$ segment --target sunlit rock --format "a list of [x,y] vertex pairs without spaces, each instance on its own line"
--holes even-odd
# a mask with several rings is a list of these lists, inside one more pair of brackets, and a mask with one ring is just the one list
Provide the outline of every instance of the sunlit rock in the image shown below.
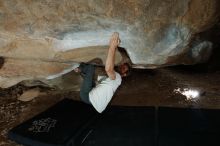
[[[118,1],[108,0],[79,0],[81,1],[73,0],[69,1],[63,0],[56,1],[50,0],[40,0],[36,1],[24,0],[15,0],[13,1],[0,1],[0,52],[1,56],[13,61],[14,66],[7,61],[0,71],[0,87],[9,87],[21,81],[25,80],[48,79],[52,76],[53,78],[62,76],[64,74],[70,72],[73,68],[74,62],[86,62],[94,58],[99,57],[105,62],[109,39],[112,33],[116,31],[120,33],[121,43],[121,47],[125,48],[133,64],[133,67],[140,68],[153,68],[181,64],[193,64],[203,62],[209,58],[212,48],[212,43],[205,40],[197,40],[196,37],[202,32],[210,28],[215,24],[218,17],[219,0],[172,0],[168,1],[158,0],[122,0]],[[117,51],[116,64],[120,63],[122,57]],[[24,64],[19,64],[23,60]]]

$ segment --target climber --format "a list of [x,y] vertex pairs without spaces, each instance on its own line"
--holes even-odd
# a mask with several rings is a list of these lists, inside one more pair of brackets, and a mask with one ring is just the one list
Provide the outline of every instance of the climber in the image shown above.
[[83,78],[83,82],[80,89],[80,97],[82,101],[88,104],[91,104],[99,113],[103,112],[112,98],[116,90],[119,86],[121,84],[122,78],[122,77],[126,77],[130,72],[130,63],[126,62],[121,63],[118,67],[114,67],[115,55],[117,49],[120,43],[119,35],[120,34],[116,32],[111,36],[108,52],[105,67],[105,69],[101,67],[93,65],[93,62],[98,63],[96,62],[102,63],[101,60],[96,58],[88,63],[81,63],[79,67],[75,69],[75,72],[79,72],[82,76]]

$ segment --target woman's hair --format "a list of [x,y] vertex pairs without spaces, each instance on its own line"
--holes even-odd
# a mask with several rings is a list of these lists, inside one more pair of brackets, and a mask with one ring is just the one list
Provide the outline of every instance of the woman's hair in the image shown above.
[[[118,47],[118,51],[119,51],[122,57],[122,60],[120,64],[123,65],[127,65],[128,67],[128,71],[126,72],[126,76],[129,76],[131,74],[132,68],[132,63],[130,58],[127,52],[124,48],[120,47]],[[118,68],[118,66],[116,70],[120,72]]]

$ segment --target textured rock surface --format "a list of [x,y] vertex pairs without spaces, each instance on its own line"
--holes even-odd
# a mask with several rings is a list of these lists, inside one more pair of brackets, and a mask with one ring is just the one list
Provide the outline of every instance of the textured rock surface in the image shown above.
[[32,89],[31,89],[23,93],[22,94],[19,98],[18,96],[18,100],[21,101],[26,102],[30,101],[39,96],[40,96],[40,89],[36,88]]
[[[49,0],[40,0],[36,1],[28,0],[0,0],[0,52],[1,56],[8,58],[0,71],[0,87],[9,87],[21,81],[26,80],[48,79],[52,75],[59,76],[69,71],[74,67],[74,63],[70,64],[66,62],[73,61],[77,62],[88,61],[98,56],[104,61],[106,57],[106,50],[109,38],[114,31],[119,31],[121,38],[121,46],[125,48],[131,60],[135,67],[153,68],[163,66],[178,64],[194,64],[206,60],[211,52],[212,47],[212,43],[208,41],[199,39],[198,34],[213,26],[218,18],[218,10],[220,6],[218,0],[122,0],[118,1],[114,0],[61,0],[57,1]],[[116,64],[120,62],[121,57],[118,53]]]

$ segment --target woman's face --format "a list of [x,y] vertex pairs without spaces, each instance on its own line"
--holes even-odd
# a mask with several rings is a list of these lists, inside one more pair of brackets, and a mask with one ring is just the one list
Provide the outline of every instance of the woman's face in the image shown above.
[[123,77],[127,76],[127,72],[129,68],[128,68],[127,64],[123,64],[119,66],[120,75]]

